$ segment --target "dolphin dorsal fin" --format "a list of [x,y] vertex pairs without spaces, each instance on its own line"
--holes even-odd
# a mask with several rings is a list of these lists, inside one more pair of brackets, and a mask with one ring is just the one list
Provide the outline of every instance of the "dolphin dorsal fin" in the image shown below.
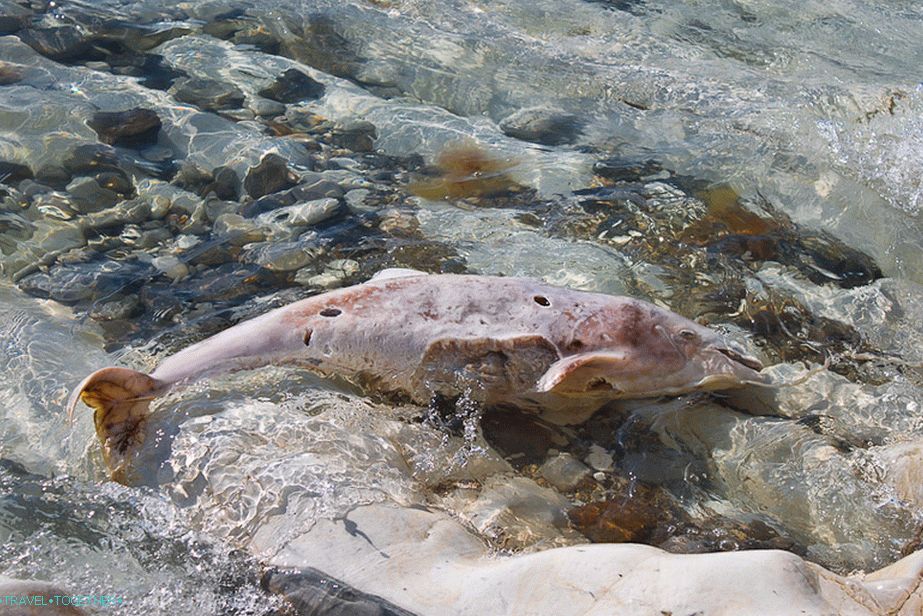
[[387,268],[376,273],[370,280],[373,281],[379,281],[397,278],[416,276],[424,276],[429,274],[425,272],[409,268]]
[[575,394],[584,393],[598,387],[616,390],[617,386],[611,383],[607,376],[611,376],[625,365],[627,359],[623,353],[607,351],[609,352],[590,352],[566,357],[552,364],[539,381],[536,388],[540,392],[546,393]]

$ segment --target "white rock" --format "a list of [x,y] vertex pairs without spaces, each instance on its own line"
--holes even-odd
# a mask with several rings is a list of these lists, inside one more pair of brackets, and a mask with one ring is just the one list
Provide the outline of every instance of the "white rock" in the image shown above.
[[566,510],[569,506],[568,501],[553,490],[541,487],[529,478],[498,475],[488,480],[475,500],[461,509],[460,515],[484,536],[491,537],[496,545],[509,549],[532,547],[538,545],[545,547],[585,542],[581,535],[568,527]]
[[719,616],[756,615],[815,615],[870,616],[888,613],[906,616],[918,613],[923,601],[920,577],[923,572],[923,553],[915,554],[866,578],[839,576],[785,551],[767,550],[684,555],[670,554],[649,546],[605,544],[571,546],[516,556],[496,557],[459,523],[441,514],[420,509],[404,509],[392,504],[378,504],[356,508],[347,516],[353,533],[347,532],[342,521],[321,521],[277,553],[271,544],[253,544],[256,553],[276,553],[270,560],[275,566],[318,569],[367,593],[374,594],[418,615],[532,614],[537,615],[685,614],[700,613]]
[[923,508],[923,483],[921,479],[923,475],[923,440],[913,440],[875,449],[874,454],[885,471],[884,481],[893,488],[900,499],[912,504],[917,508]]

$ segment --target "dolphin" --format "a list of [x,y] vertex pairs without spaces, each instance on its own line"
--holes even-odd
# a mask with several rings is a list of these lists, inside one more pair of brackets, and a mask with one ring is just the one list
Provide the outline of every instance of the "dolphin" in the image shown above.
[[761,364],[714,331],[670,311],[637,299],[561,288],[526,278],[423,273],[413,270],[391,269],[380,272],[367,282],[298,301],[236,325],[166,358],[150,375],[120,367],[103,368],[86,377],[75,389],[67,405],[71,418],[79,399],[95,410],[94,421],[110,469],[138,443],[151,400],[171,388],[212,374],[282,363],[300,365],[324,377],[342,377],[366,391],[426,405],[436,396],[466,395],[483,404],[539,412],[548,421],[559,424],[580,423],[609,401],[770,384]]

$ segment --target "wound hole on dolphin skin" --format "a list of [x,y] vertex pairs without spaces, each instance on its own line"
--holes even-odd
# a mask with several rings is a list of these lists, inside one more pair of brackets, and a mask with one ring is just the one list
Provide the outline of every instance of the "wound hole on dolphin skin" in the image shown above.
[[304,333],[303,338],[303,342],[305,346],[309,346],[311,341],[311,338],[313,334],[313,330],[309,329],[307,329]]
[[693,340],[697,338],[697,334],[693,331],[685,329],[679,332],[679,335],[683,338],[687,340]]
[[597,391],[608,390],[613,389],[607,380],[601,377],[595,377],[588,382],[587,387],[587,391]]
[[546,297],[539,295],[535,295],[537,296],[533,296],[533,301],[538,304],[545,307],[550,306],[550,301]]
[[326,308],[321,310],[319,314],[325,317],[335,317],[341,314],[343,312],[337,308]]

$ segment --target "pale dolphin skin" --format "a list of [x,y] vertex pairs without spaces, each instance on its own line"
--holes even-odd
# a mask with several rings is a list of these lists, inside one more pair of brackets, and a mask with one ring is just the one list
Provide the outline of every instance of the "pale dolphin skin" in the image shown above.
[[579,423],[608,402],[616,399],[653,397],[768,383],[759,361],[734,348],[716,332],[669,311],[637,299],[571,290],[524,278],[442,274],[432,275],[410,270],[384,270],[368,282],[302,300],[231,327],[166,359],[149,375],[124,368],[104,368],[87,377],[74,391],[67,408],[71,415],[79,398],[95,409],[96,428],[111,468],[114,454],[124,453],[136,445],[138,427],[146,416],[149,401],[172,386],[214,373],[291,362],[324,376],[341,376],[372,392],[395,395],[426,405],[434,395],[457,396],[463,393],[487,405],[508,406],[541,412],[544,418],[555,423]]

